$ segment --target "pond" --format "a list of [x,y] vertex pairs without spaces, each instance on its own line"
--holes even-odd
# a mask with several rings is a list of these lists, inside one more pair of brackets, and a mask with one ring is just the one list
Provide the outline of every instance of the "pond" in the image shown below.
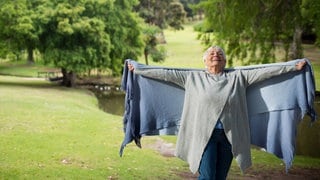
[[301,155],[307,155],[313,157],[320,157],[320,118],[319,120],[320,112],[320,95],[319,93],[316,97],[315,104],[315,109],[318,116],[318,118],[315,123],[311,124],[310,121],[310,117],[306,116],[304,118],[300,123],[298,127],[297,134],[297,145],[296,143],[297,149],[296,154]]
[[[305,117],[298,126],[297,133],[296,154],[303,155],[320,158],[320,119],[311,125],[309,116],[305,116]],[[124,104],[125,96],[123,92],[121,91],[119,87],[106,87],[102,88],[97,88],[93,91],[96,95],[99,101],[99,105],[101,109],[108,113],[116,115],[123,116],[124,112]],[[320,114],[320,97],[319,93],[316,97],[315,107],[318,117]]]
[[116,115],[122,116],[124,113],[124,101],[125,99],[123,94],[110,94],[106,95],[100,95],[99,100],[99,107],[105,111],[105,112]]

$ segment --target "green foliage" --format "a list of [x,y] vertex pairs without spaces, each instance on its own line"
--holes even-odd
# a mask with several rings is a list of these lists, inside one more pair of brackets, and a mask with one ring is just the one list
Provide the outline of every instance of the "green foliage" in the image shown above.
[[140,0],[140,4],[135,7],[135,9],[144,20],[147,25],[143,28],[144,36],[144,44],[145,42],[144,55],[146,64],[149,64],[149,59],[148,61],[149,54],[154,62],[163,62],[166,57],[166,51],[164,47],[159,47],[159,45],[165,41],[159,41],[159,37],[164,38],[162,30],[168,27],[168,26],[173,28],[176,30],[183,30],[183,23],[185,22],[186,14],[184,7],[179,1],[171,0],[156,1],[144,0]]
[[0,59],[6,59],[8,54],[10,53],[10,51],[7,47],[5,43],[0,41]]
[[[316,34],[317,37],[320,37],[320,2],[317,0],[302,0],[301,9],[301,14],[305,22],[306,26],[306,28],[310,28],[309,29],[305,29],[308,30],[312,33]],[[316,44],[319,48],[320,46],[320,38],[317,38],[316,40]]]
[[183,5],[184,9],[185,10],[187,14],[185,15],[189,18],[194,18],[198,13],[198,11],[192,7],[195,7],[193,6],[197,4],[202,0],[180,0],[181,4]]
[[[287,51],[286,58],[302,58],[301,36],[304,24],[303,18],[300,12],[301,8],[301,1],[282,0],[280,1],[256,1],[212,0],[207,0],[200,3],[199,6],[204,10],[206,19],[202,26],[200,39],[208,46],[214,43],[224,47],[227,51],[230,65],[232,65],[232,59],[238,59],[242,61],[242,64],[275,62],[275,48],[276,43],[283,43],[283,48]],[[288,53],[289,49],[293,53],[292,56]],[[315,1],[309,0],[314,3],[320,1]]]
[[[110,62],[110,58],[108,55],[111,49],[110,36],[105,31],[105,25],[104,21],[95,16],[91,16],[85,9],[85,5],[92,3],[96,3],[88,1],[89,2],[83,3],[82,1],[71,3],[66,2],[50,3],[45,4],[43,10],[49,10],[50,13],[45,14],[44,20],[42,20],[44,23],[43,28],[46,28],[40,36],[40,40],[42,45],[40,49],[44,56],[45,62],[53,62],[57,67],[64,68],[68,71],[81,72],[87,71],[93,68],[107,67]],[[106,8],[111,5],[106,1],[105,3],[99,5]],[[93,14],[95,12],[89,12]]]
[[141,25],[142,21],[136,13],[133,13],[133,7],[139,2],[135,0],[134,1],[130,0],[116,0],[114,6],[114,8],[105,16],[107,24],[106,31],[110,34],[110,38],[112,45],[110,56],[111,60],[111,68],[116,75],[120,75],[122,67],[124,60],[130,58],[135,59],[142,54],[143,50],[144,44]]
[[143,28],[143,37],[145,44],[144,54],[145,58],[145,63],[148,64],[149,64],[148,59],[149,55],[150,55],[153,61],[156,62],[163,62],[165,59],[166,55],[166,51],[164,47],[162,46],[159,47],[160,42],[159,38],[162,38],[162,31],[159,27],[146,24]]
[[164,29],[168,27],[169,26],[175,29],[179,30],[183,28],[182,25],[184,22],[186,15],[186,13],[183,6],[179,1],[171,0],[163,0],[159,1],[151,0],[140,0],[140,5],[136,6],[136,10],[139,14],[144,20],[147,24],[152,25],[158,26],[160,29]]
[[[26,0],[14,1],[6,0],[0,1],[0,40],[5,44],[7,51],[10,51],[16,54],[18,61],[22,50],[30,50],[34,49],[37,43],[38,39],[37,33],[33,19],[34,13],[28,5]],[[30,61],[34,61],[31,58]]]
[[142,53],[143,43],[141,35],[140,20],[137,14],[133,12],[132,7],[136,5],[139,1],[125,0],[81,0],[77,1],[61,0],[54,1],[42,0],[27,1],[23,0],[19,1],[11,1],[5,0],[0,2],[0,38],[8,47],[6,51],[2,50],[2,53],[9,51],[17,52],[17,56],[25,49],[29,54],[28,58],[32,59],[34,49],[39,49],[46,63],[52,64],[69,72],[82,73],[94,69],[102,70],[107,69],[111,69],[116,76],[120,74],[124,59],[129,58],[135,58]]
[[183,27],[182,25],[185,21],[186,13],[183,6],[180,2],[173,2],[169,4],[167,17],[169,26],[172,27],[174,27],[174,29],[179,30],[183,29]]
[[151,53],[151,58],[152,58],[154,62],[163,62],[165,59],[167,55],[167,52],[164,46],[159,46],[158,48],[154,49],[153,50]]

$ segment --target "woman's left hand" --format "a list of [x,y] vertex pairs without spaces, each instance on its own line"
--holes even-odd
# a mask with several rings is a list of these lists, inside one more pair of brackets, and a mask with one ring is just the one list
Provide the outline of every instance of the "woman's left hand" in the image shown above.
[[302,70],[306,63],[306,61],[304,60],[303,61],[299,61],[299,62],[295,64],[297,65],[295,65],[297,70]]

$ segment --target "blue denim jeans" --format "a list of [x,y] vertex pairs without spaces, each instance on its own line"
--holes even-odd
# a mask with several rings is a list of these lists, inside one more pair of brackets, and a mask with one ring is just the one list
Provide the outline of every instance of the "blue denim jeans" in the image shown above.
[[214,129],[214,131],[203,153],[199,168],[199,174],[200,174],[198,178],[200,180],[222,180],[226,179],[229,170],[232,162],[233,157],[231,148],[231,144],[229,142],[226,137],[223,129]]

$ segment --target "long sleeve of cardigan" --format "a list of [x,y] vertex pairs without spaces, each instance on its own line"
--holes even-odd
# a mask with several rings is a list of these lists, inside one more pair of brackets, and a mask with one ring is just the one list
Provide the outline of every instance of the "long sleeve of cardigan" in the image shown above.
[[[271,66],[258,68],[248,69],[241,70],[246,80],[248,85],[250,85],[282,74],[294,71],[296,71],[296,69],[295,65],[283,65],[281,66]],[[161,69],[157,68],[153,69],[137,68],[133,71],[137,74],[147,77],[174,83],[182,87],[184,87],[186,80],[188,72],[187,70],[167,69]]]
[[186,81],[186,78],[188,73],[189,72],[185,70],[167,69],[157,69],[159,68],[153,69],[148,69],[140,68],[142,69],[136,68],[134,71],[134,73],[147,77],[154,79],[161,80],[173,83],[178,85],[183,88]]
[[246,79],[248,85],[262,81],[282,74],[294,71],[296,71],[296,69],[295,65],[284,65],[280,66],[272,66],[260,68],[244,70],[241,71]]

